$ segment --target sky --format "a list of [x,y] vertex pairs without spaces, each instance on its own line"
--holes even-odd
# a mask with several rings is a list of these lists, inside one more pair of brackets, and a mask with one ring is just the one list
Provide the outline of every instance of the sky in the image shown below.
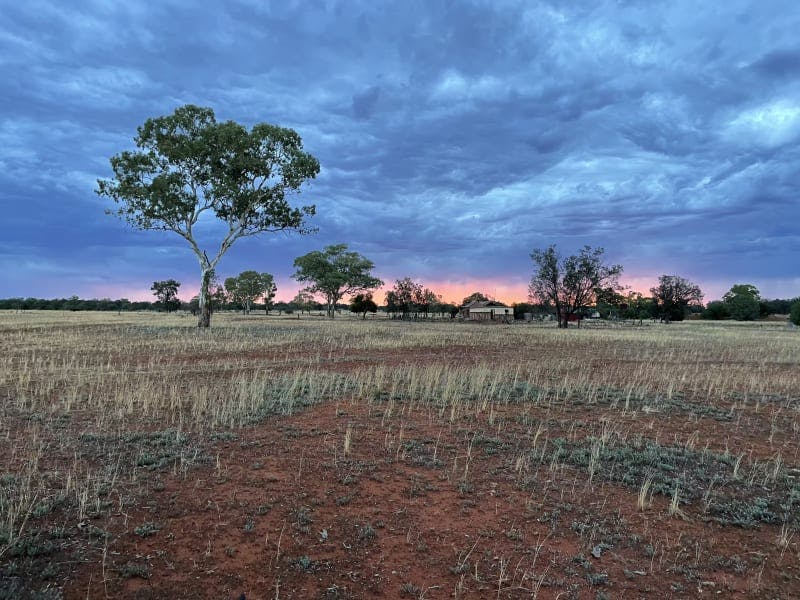
[[[268,234],[238,241],[216,269],[222,278],[250,269],[275,275],[279,299],[289,300],[299,287],[291,278],[295,257],[340,242],[375,262],[375,273],[391,286],[396,278],[411,277],[453,302],[476,290],[505,301],[525,301],[533,266],[530,251],[554,244],[566,255],[586,245],[603,247],[608,262],[624,265],[624,284],[646,293],[661,274],[677,274],[701,285],[707,301],[718,298],[735,283],[753,283],[767,299],[800,296],[800,4],[795,1],[604,1],[268,1],[58,2],[0,0],[0,297],[98,297],[150,299],[152,281],[173,278],[182,282],[181,297],[188,300],[199,285],[199,265],[184,240],[171,233],[134,230],[105,211],[115,205],[94,193],[97,179],[110,177],[109,157],[134,147],[135,129],[150,117],[166,115],[185,103],[211,107],[218,118],[248,125],[266,121],[297,130],[322,170],[293,202],[316,205],[315,235]],[[206,223],[208,247],[220,230]]]

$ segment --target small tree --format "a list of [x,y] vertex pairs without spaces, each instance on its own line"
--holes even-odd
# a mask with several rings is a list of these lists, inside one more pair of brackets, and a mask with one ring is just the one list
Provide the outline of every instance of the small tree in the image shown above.
[[441,303],[441,298],[431,290],[425,287],[420,283],[416,282],[409,277],[396,280],[393,289],[388,292],[386,297],[387,309],[392,313],[400,312],[405,319],[409,313],[414,312],[417,317],[422,312],[427,317],[431,310],[437,308]]
[[374,301],[371,293],[366,293],[364,294],[358,294],[353,297],[350,304],[350,311],[357,314],[361,314],[363,319],[365,319],[368,312],[373,313],[377,313],[377,305]]
[[314,294],[320,293],[325,299],[328,318],[334,318],[337,303],[346,295],[372,290],[380,287],[384,282],[370,274],[375,264],[356,252],[348,252],[345,243],[326,247],[323,251],[314,251],[295,259],[294,265],[297,270],[293,277],[296,281],[311,283],[304,290]]
[[404,319],[411,312],[416,311],[416,300],[422,293],[422,285],[414,281],[409,277],[396,280],[393,288],[387,294],[387,306],[391,312],[400,312]]
[[386,311],[392,314],[392,319],[394,316],[397,312],[403,313],[403,303],[393,290],[389,290],[385,295]]
[[625,316],[628,306],[627,297],[623,295],[615,288],[610,287],[596,290],[595,295],[595,308],[603,319],[616,319]]
[[199,300],[198,296],[193,296],[190,300],[185,307],[193,316],[197,316],[199,309]]
[[459,309],[455,304],[442,300],[441,296],[437,296],[437,301],[431,305],[430,310],[432,313],[439,314],[442,318],[446,316],[452,318],[458,315]]
[[245,303],[245,298],[239,290],[238,280],[237,277],[229,277],[224,280],[224,288],[226,297],[231,302],[235,304],[238,308],[242,310],[243,314],[247,314],[247,307]]
[[[308,233],[304,220],[315,213],[315,206],[292,207],[287,200],[288,195],[299,193],[302,184],[318,175],[320,165],[315,157],[303,151],[301,139],[295,131],[264,123],[255,124],[250,130],[232,121],[217,123],[213,109],[187,105],[177,109],[172,115],[149,119],[140,127],[134,141],[139,150],[123,152],[111,158],[113,178],[98,181],[97,194],[110,198],[120,206],[115,213],[136,229],[172,231],[185,239],[199,261],[201,273],[198,327],[209,327],[211,318],[209,287],[213,271],[222,257],[238,239],[266,232],[293,231]],[[209,255],[200,245],[194,229],[202,215],[214,214],[226,227],[216,251]]]
[[750,284],[736,284],[724,295],[722,300],[732,318],[741,321],[748,321],[760,318],[761,309],[760,305],[761,299],[760,294],[757,288]]
[[[209,281],[209,292],[208,309],[211,314],[220,309],[230,300],[223,285],[218,280],[214,271],[212,271]],[[198,314],[200,313],[199,306],[199,295],[198,298]]]
[[414,301],[416,309],[425,315],[426,319],[430,312],[436,308],[441,301],[441,296],[437,295],[430,289],[420,286],[419,292],[415,294]]
[[578,254],[563,258],[557,251],[554,244],[546,249],[533,251],[531,257],[537,267],[529,285],[529,298],[532,302],[551,303],[555,308],[559,328],[567,328],[570,316],[576,314],[578,310],[595,302],[598,290],[605,289],[619,289],[618,278],[623,269],[621,265],[607,265],[603,263],[604,249],[585,246]]
[[244,314],[249,314],[254,303],[263,296],[266,302],[267,310],[274,297],[276,289],[272,275],[268,273],[260,273],[250,270],[241,273],[236,277],[230,277],[225,280],[225,289],[232,300],[237,303],[242,307]]
[[773,314],[788,315],[794,301],[791,299],[774,299],[762,301],[764,307],[762,314],[766,315]]
[[78,311],[83,310],[83,304],[81,299],[78,296],[74,295],[65,301],[65,309],[72,311]]
[[722,301],[713,301],[708,303],[705,310],[701,316],[703,319],[712,320],[720,320],[729,318],[731,316],[727,304]]
[[760,304],[759,300],[743,295],[738,295],[725,302],[731,318],[740,321],[752,321],[758,319],[761,315]]
[[296,310],[300,311],[301,315],[305,311],[310,312],[314,307],[316,303],[315,302],[312,294],[301,290],[296,295],[292,300],[290,304],[294,306]]
[[654,300],[650,297],[644,297],[640,292],[629,291],[625,297],[624,301],[619,305],[622,312],[622,316],[627,319],[637,319],[641,320],[657,317],[657,309]]
[[676,275],[662,275],[659,279],[659,284],[650,290],[656,305],[658,314],[663,322],[668,323],[672,321],[682,321],[689,310],[689,305],[701,305],[703,294],[699,287],[686,279]]
[[154,281],[151,290],[157,299],[156,305],[159,309],[163,308],[168,313],[179,309],[181,304],[177,296],[178,290],[181,285],[181,283],[173,279],[161,281]]
[[800,297],[790,306],[789,318],[790,322],[795,325],[800,326]]
[[268,273],[263,273],[261,274],[263,290],[264,288],[263,296],[265,312],[268,315],[273,305],[277,290],[273,275]]

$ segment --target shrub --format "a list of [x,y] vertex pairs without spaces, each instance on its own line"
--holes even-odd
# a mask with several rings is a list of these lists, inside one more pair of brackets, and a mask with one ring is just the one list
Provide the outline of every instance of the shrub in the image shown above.
[[759,299],[742,294],[731,297],[726,303],[731,317],[736,320],[743,321],[751,321],[759,318],[760,312]]
[[800,326],[800,298],[791,305],[789,318],[792,323],[796,325]]
[[702,314],[702,319],[715,320],[719,320],[731,317],[726,303],[719,301],[713,301],[707,304],[706,310]]

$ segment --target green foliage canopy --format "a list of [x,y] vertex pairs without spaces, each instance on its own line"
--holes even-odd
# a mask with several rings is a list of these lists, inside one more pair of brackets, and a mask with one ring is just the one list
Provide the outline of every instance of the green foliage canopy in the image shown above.
[[181,285],[181,283],[173,279],[157,281],[152,283],[151,290],[157,299],[156,305],[161,309],[162,308],[168,312],[172,312],[180,308],[180,300],[177,298],[178,290]]
[[290,303],[295,309],[300,311],[301,315],[305,311],[309,312],[320,305],[314,299],[313,295],[306,291],[302,290],[301,289],[291,301]]
[[659,315],[665,322],[676,321],[683,321],[691,305],[698,305],[702,302],[703,294],[697,285],[682,277],[675,275],[661,275],[659,279],[659,284],[650,290]]
[[410,312],[427,314],[433,309],[437,309],[441,304],[441,298],[428,288],[408,277],[396,280],[393,289],[387,292],[386,300],[387,308],[390,312],[401,313],[405,318]]
[[585,246],[577,254],[562,258],[554,244],[545,249],[535,249],[530,256],[535,264],[535,270],[529,285],[529,298],[532,302],[549,303],[555,306],[559,327],[568,327],[569,316],[576,313],[580,308],[592,305],[595,301],[599,290],[619,290],[618,279],[624,268],[620,265],[606,265],[603,260],[604,249]]
[[225,280],[224,287],[232,301],[237,303],[242,306],[245,314],[249,314],[252,306],[260,297],[265,297],[268,307],[275,294],[276,288],[272,274],[266,273],[261,273],[251,270],[241,272],[237,277],[230,277]]
[[726,307],[731,318],[742,321],[748,321],[758,319],[760,315],[760,294],[757,288],[750,284],[736,284],[724,295],[722,300]]
[[703,319],[714,320],[722,320],[730,317],[730,312],[727,304],[723,301],[713,301],[708,303],[705,310],[701,315]]
[[[318,175],[319,164],[316,158],[304,151],[300,137],[294,130],[260,122],[249,129],[233,121],[217,122],[212,109],[188,105],[179,108],[171,115],[148,119],[138,130],[134,140],[137,150],[123,152],[111,158],[112,178],[98,180],[97,194],[111,198],[118,206],[116,214],[136,229],[172,231],[185,239],[200,263],[201,273],[199,326],[207,327],[210,323],[209,288],[211,273],[221,258],[237,239],[262,233],[291,230],[303,233],[310,232],[305,220],[316,212],[313,205],[294,207],[289,204],[288,197],[299,192],[302,184]],[[209,254],[198,243],[195,227],[204,214],[211,214],[227,226],[216,249]]]
[[377,313],[377,305],[374,301],[371,293],[356,294],[351,301],[350,306],[350,312],[358,314],[362,314],[362,318],[365,319],[368,312],[373,313]]
[[310,284],[304,290],[310,293],[322,295],[326,299],[327,313],[330,318],[334,317],[336,304],[346,295],[372,290],[384,285],[382,281],[371,274],[374,263],[356,252],[348,251],[346,244],[330,245],[321,251],[313,251],[294,260],[296,271],[292,277],[299,282]]
[[790,306],[789,318],[790,322],[795,325],[800,326],[800,297]]

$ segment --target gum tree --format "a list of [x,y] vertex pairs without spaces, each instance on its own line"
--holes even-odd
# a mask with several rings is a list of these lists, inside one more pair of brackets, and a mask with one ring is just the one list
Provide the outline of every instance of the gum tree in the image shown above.
[[555,307],[559,328],[567,328],[570,315],[575,314],[579,309],[595,302],[599,290],[619,290],[618,279],[623,269],[621,265],[606,265],[603,261],[604,248],[593,248],[587,245],[575,255],[563,257],[558,253],[554,244],[543,250],[539,249],[532,251],[531,257],[536,267],[529,286],[529,298],[532,302],[549,303]]
[[375,264],[357,252],[347,251],[346,244],[330,245],[321,251],[314,251],[297,258],[294,262],[296,272],[292,277],[299,282],[310,284],[303,290],[313,294],[319,294],[325,297],[327,317],[334,318],[336,304],[346,295],[373,290],[383,285],[382,281],[371,274]]
[[661,320],[667,323],[674,321],[683,321],[690,305],[698,305],[702,302],[703,294],[699,286],[678,275],[661,275],[657,286],[650,289],[651,293]]
[[[115,213],[136,229],[170,231],[185,239],[199,262],[201,274],[198,327],[209,327],[211,318],[209,287],[213,272],[222,257],[239,238],[281,231],[310,232],[305,219],[316,214],[314,205],[295,207],[289,203],[289,197],[300,192],[301,186],[320,172],[317,158],[304,151],[300,136],[293,130],[265,123],[256,124],[250,130],[234,121],[217,122],[212,109],[188,105],[179,108],[171,115],[148,119],[139,129],[134,140],[137,150],[123,152],[110,158],[113,178],[98,180],[97,193],[112,199],[119,206]],[[198,222],[208,214],[225,224],[220,238],[211,243],[212,251],[201,247],[196,230]]]
[[354,296],[351,301],[350,306],[350,310],[352,313],[361,314],[363,319],[365,319],[368,312],[372,313],[376,313],[378,308],[373,298],[371,293],[362,293]]
[[417,314],[424,313],[427,318],[432,306],[440,303],[440,297],[435,294],[432,290],[415,281],[409,277],[404,278],[396,280],[393,289],[388,292],[386,296],[387,308],[392,312],[401,312],[405,319],[411,311]]
[[272,275],[268,273],[260,273],[250,270],[241,272],[237,277],[230,277],[225,280],[224,285],[225,289],[233,301],[242,305],[244,314],[250,314],[252,305],[260,298],[264,296],[267,313],[276,293],[276,286]]
[[151,287],[153,294],[157,299],[156,305],[163,308],[168,313],[172,312],[180,308],[181,303],[177,296],[181,283],[173,279],[161,281],[155,281]]
[[294,306],[301,314],[305,311],[310,312],[317,304],[314,299],[313,295],[301,289],[291,301],[290,304]]
[[761,308],[760,304],[761,298],[759,290],[753,284],[736,284],[723,296],[722,300],[732,318],[741,321],[749,321],[757,319],[760,317]]

